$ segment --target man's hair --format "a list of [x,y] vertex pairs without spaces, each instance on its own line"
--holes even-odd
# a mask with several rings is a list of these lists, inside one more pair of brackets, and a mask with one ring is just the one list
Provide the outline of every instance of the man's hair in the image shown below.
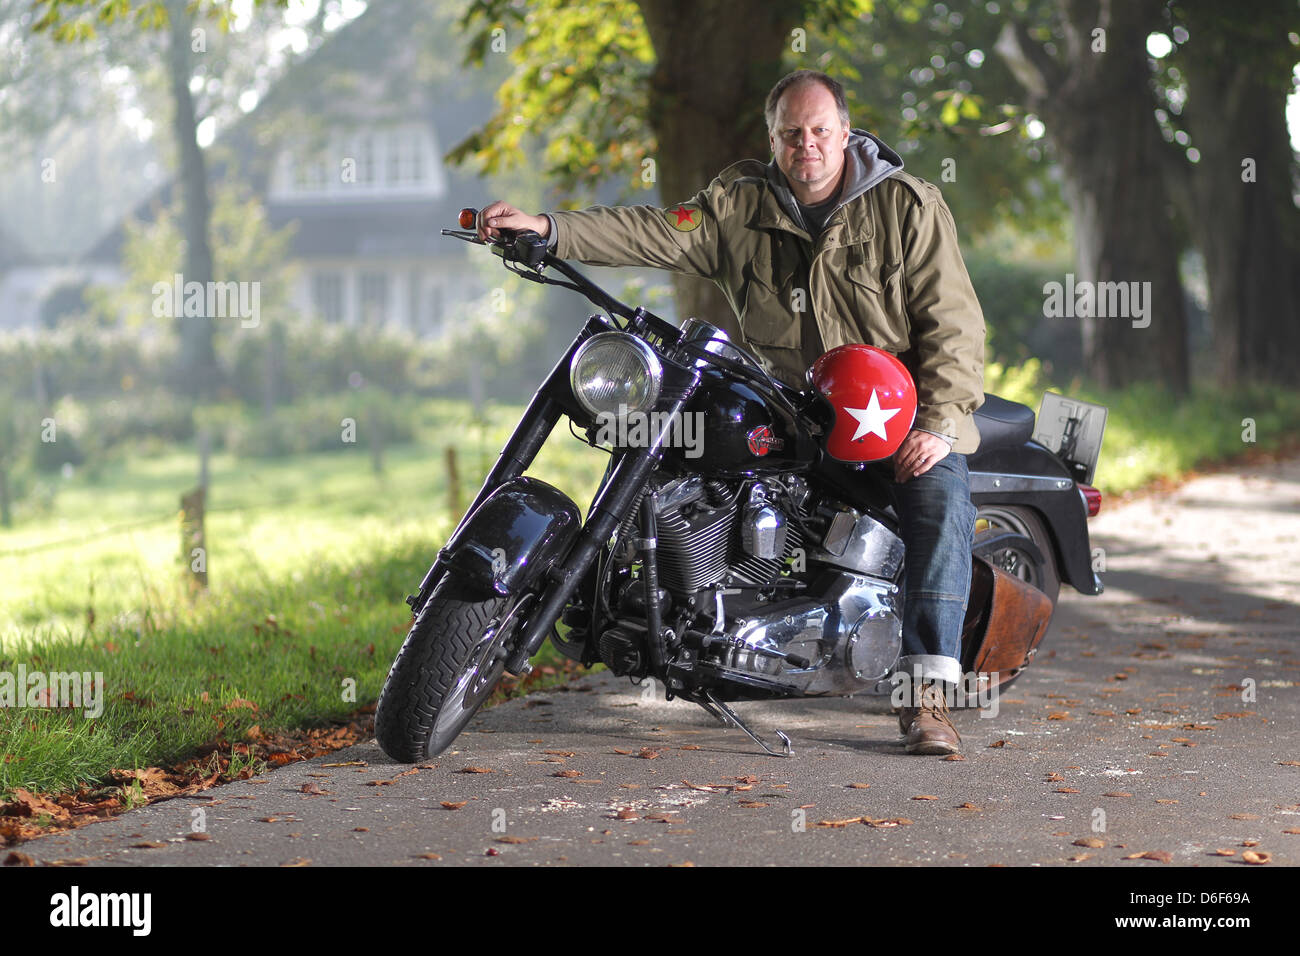
[[788,74],[777,82],[768,95],[765,106],[765,116],[769,133],[774,131],[777,108],[783,94],[793,87],[810,82],[819,83],[832,94],[841,122],[847,129],[850,125],[849,115],[844,88],[839,82],[822,72],[805,69],[801,69]]

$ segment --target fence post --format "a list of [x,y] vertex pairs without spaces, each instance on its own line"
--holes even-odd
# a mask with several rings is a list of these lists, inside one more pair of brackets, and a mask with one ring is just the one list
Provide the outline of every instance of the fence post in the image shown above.
[[449,505],[453,523],[458,523],[461,516],[461,502],[455,446],[448,445],[446,449],[446,459],[448,482]]
[[197,488],[181,497],[181,551],[182,561],[186,567],[191,596],[208,589],[207,562],[207,552],[205,538],[205,508],[209,477],[210,434],[205,428],[199,432],[199,483]]

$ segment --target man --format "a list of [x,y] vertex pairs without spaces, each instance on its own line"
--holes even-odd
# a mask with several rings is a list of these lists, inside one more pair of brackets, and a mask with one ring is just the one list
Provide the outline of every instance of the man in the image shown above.
[[901,672],[909,695],[898,714],[908,753],[956,753],[961,741],[947,714],[946,691],[963,680],[959,659],[960,632],[969,591],[975,510],[970,500],[965,457],[980,441],[971,414],[982,402],[984,319],[961,257],[951,214],[936,187],[902,172],[902,158],[870,133],[851,128],[842,87],[827,75],[802,69],[781,79],[768,96],[766,114],[774,160],[766,165],[748,159],[729,167],[691,201],[668,207],[600,207],[531,217],[498,200],[482,210],[478,231],[484,239],[501,228],[536,230],[560,257],[600,265],[648,265],[714,280],[736,311],[743,344],[761,357],[776,377],[803,388],[805,370],[825,351],[845,343],[868,343],[900,356],[917,381],[918,411],[914,427],[892,458],[892,487],[907,553]]

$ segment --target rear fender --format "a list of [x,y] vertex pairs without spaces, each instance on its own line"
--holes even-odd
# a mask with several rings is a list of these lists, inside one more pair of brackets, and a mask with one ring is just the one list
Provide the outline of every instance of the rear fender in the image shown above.
[[992,448],[984,453],[978,452],[968,458],[969,479],[972,502],[977,505],[1018,505],[1034,509],[1043,519],[1052,538],[1054,552],[1062,579],[1084,594],[1094,595],[1102,592],[1101,579],[1093,572],[1086,503],[1071,474],[1056,456],[1036,442],[1027,442],[1022,445]]

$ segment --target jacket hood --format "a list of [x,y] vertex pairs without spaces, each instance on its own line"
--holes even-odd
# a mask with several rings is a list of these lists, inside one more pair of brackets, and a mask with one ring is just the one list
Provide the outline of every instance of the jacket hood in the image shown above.
[[[903,160],[893,149],[868,131],[853,128],[846,146],[844,176],[839,197],[832,211],[860,196],[894,173],[903,169]],[[796,223],[807,228],[786,177],[772,158],[767,167],[767,180],[782,207]]]

